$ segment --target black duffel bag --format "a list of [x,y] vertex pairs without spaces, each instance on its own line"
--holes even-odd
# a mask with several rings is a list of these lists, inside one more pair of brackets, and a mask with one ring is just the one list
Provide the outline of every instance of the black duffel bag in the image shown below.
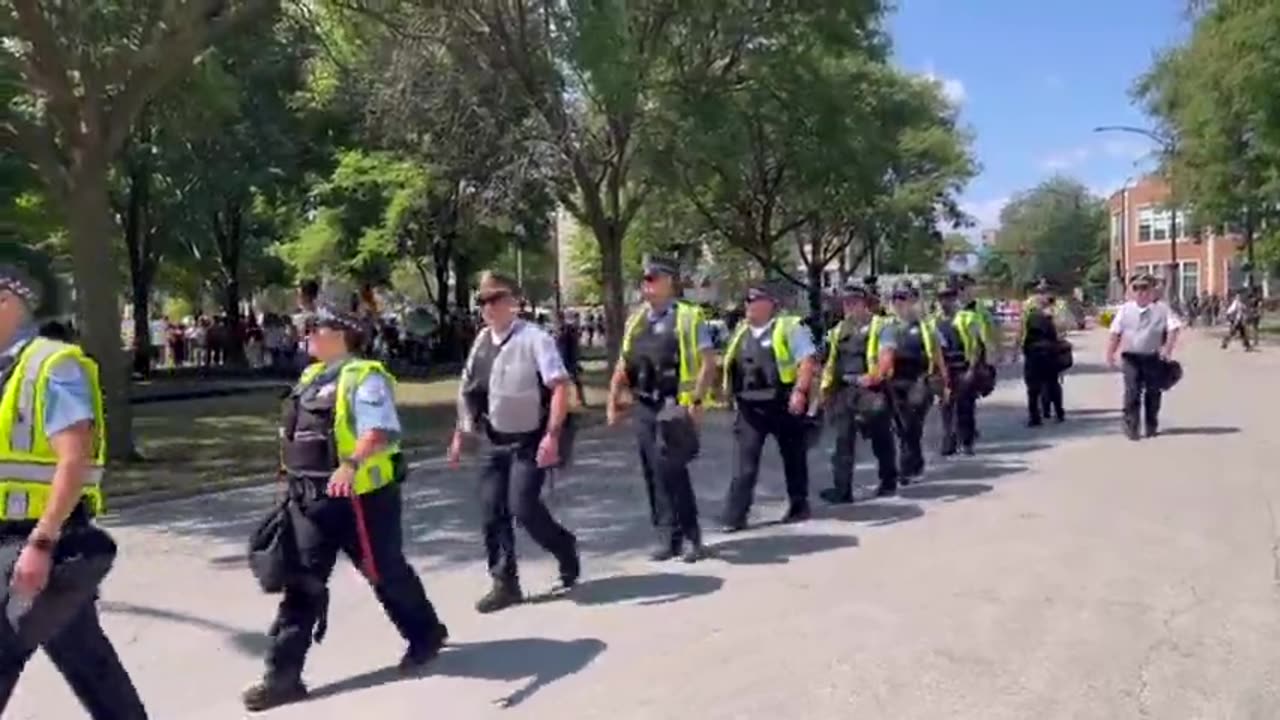
[[985,398],[993,393],[997,382],[997,370],[995,366],[985,363],[979,363],[969,371],[969,380],[972,390],[978,397]]
[[1059,372],[1063,372],[1074,366],[1073,346],[1068,340],[1060,340],[1055,350],[1054,360]]
[[0,546],[0,558],[4,571],[4,584],[0,592],[5,613],[0,625],[0,647],[35,649],[53,637],[88,604],[95,601],[101,583],[112,568],[118,549],[110,535],[100,528],[87,523],[66,525],[53,551],[53,565],[45,588],[32,599],[13,595],[11,583],[16,562],[26,542],[25,536]]
[[251,534],[248,546],[248,563],[251,571],[263,591],[270,594],[281,593],[292,575],[299,566],[299,561],[296,536],[294,532],[291,510],[292,500],[286,496],[260,523]]
[[1183,371],[1181,364],[1179,362],[1171,360],[1159,360],[1160,370],[1159,385],[1162,391],[1167,391],[1171,389],[1182,379]]

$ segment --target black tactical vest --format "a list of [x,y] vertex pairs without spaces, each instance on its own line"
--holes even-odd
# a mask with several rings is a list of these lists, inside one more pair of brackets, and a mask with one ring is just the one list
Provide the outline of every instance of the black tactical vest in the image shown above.
[[927,353],[923,333],[928,330],[919,319],[908,323],[902,322],[898,324],[897,341],[895,353],[894,378],[902,380],[914,380],[924,375],[928,367]]
[[960,330],[954,325],[954,318],[940,317],[936,324],[941,340],[941,345],[939,349],[948,368],[964,368],[968,365],[963,340]]
[[674,306],[658,321],[652,323],[646,314],[642,319],[631,344],[630,352],[626,359],[626,370],[630,388],[636,396],[649,400],[658,400],[677,396],[679,391],[679,372],[680,362],[677,317],[679,309]]
[[774,326],[770,325],[760,338],[756,338],[749,327],[743,332],[730,369],[730,379],[732,390],[739,399],[750,401],[766,401],[786,397],[791,387],[782,383],[772,342]]
[[283,464],[291,476],[316,478],[329,476],[339,463],[334,435],[335,415],[338,397],[338,381],[342,369],[338,367],[325,369],[309,383],[298,383],[284,402],[281,430]]
[[866,353],[870,337],[872,321],[868,320],[865,324],[858,325],[852,320],[843,320],[838,336],[836,370],[844,383],[849,384],[856,382],[857,378],[868,373]]

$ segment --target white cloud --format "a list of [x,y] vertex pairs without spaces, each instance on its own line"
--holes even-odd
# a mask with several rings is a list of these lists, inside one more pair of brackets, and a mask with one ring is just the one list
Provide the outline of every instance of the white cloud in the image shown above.
[[1041,163],[1043,169],[1050,172],[1059,172],[1068,170],[1078,167],[1088,161],[1094,154],[1093,149],[1087,146],[1078,147],[1053,153],[1046,157]]
[[930,63],[922,75],[927,79],[939,85],[942,93],[953,105],[959,106],[968,98],[964,83],[958,79],[947,77],[937,72]]
[[962,203],[963,211],[974,219],[976,226],[970,229],[970,237],[979,238],[983,230],[992,229],[999,227],[999,216],[1001,211],[1010,199],[1007,195],[984,200],[974,201],[966,201]]

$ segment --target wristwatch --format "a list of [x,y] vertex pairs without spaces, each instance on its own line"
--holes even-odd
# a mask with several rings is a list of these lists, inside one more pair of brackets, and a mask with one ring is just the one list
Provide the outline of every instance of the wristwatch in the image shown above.
[[691,400],[691,405],[694,407],[701,407],[703,404],[703,398],[699,397],[696,397]]
[[361,464],[360,461],[353,457],[342,458],[339,465],[349,467],[353,470],[358,470]]

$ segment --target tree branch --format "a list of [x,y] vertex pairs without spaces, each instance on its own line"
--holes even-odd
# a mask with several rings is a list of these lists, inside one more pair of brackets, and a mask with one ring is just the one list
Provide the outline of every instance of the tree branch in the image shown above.
[[64,49],[60,47],[55,31],[45,15],[38,0],[13,0],[20,36],[30,44],[30,53],[23,55],[24,69],[32,85],[47,93],[51,114],[63,132],[71,137],[80,134],[79,110],[80,106],[64,56]]
[[278,8],[279,0],[244,0],[234,9],[227,9],[230,0],[188,0],[164,23],[170,30],[137,52],[133,57],[125,77],[103,77],[104,84],[120,84],[123,88],[112,100],[104,112],[105,146],[108,155],[112,155],[122,144],[134,120],[147,101],[169,82],[187,70],[189,63],[202,51],[236,28],[238,24],[273,12]]

